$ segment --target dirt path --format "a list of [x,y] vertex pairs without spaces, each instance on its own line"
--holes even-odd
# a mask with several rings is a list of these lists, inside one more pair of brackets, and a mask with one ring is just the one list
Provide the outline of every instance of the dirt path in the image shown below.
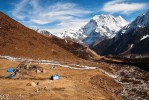
[[85,66],[73,64],[67,65],[61,64],[60,62],[51,60],[36,60],[23,58],[19,58],[7,56],[0,56],[0,58],[6,59],[12,61],[17,61],[21,62],[26,61],[35,63],[40,64],[49,64],[63,67],[72,69],[81,70],[86,70],[93,69],[101,71],[103,73],[108,76],[112,78],[116,78],[119,76],[115,75],[114,75],[98,67],[96,67],[90,66],[92,67],[88,66]]

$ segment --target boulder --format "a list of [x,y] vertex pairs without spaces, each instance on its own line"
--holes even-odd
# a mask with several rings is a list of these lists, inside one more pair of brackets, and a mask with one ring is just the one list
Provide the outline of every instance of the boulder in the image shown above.
[[36,86],[38,85],[34,82],[30,82],[26,85],[29,86]]
[[46,73],[46,69],[45,71],[44,69],[40,72],[45,73]]
[[36,71],[36,73],[40,73],[41,72],[38,68]]

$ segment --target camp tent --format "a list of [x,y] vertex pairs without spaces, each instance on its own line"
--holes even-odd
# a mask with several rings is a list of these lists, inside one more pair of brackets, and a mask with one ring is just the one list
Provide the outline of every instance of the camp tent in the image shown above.
[[7,72],[11,73],[15,71],[14,70],[13,68],[9,68],[8,67]]
[[14,74],[11,74],[6,77],[10,79],[14,77]]
[[60,79],[59,75],[55,74],[54,73],[51,77],[51,80],[56,80]]
[[11,73],[6,77],[10,79],[14,77],[15,76],[14,71],[14,69],[12,68],[8,68],[7,71],[9,73]]

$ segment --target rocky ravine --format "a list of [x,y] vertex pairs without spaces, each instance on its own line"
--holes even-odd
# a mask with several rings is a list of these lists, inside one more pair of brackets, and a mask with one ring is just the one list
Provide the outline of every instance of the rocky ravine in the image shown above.
[[115,74],[115,76],[119,76],[117,77],[115,77],[114,80],[121,84],[123,87],[123,91],[121,91],[120,95],[122,99],[123,100],[149,100],[149,73],[146,71],[140,69],[134,66],[125,65],[115,64],[108,64],[104,62],[102,63],[108,66],[117,70]]

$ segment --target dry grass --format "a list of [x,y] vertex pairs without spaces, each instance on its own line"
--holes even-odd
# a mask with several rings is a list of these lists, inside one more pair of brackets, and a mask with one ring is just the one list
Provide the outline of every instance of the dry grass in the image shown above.
[[[5,79],[6,75],[7,75],[6,70],[9,67],[14,67],[18,65],[20,63],[16,62],[12,62],[7,60],[2,60],[1,58],[0,63],[1,68],[0,72],[0,76],[4,76],[0,78],[0,85],[1,83],[0,91],[0,95],[8,95],[12,99],[17,99],[15,98],[29,100],[27,99],[38,100],[42,100],[40,99],[49,100],[75,100],[79,100],[77,99],[84,100],[107,100],[111,99],[116,100],[118,99],[117,92],[115,91],[119,91],[120,87],[120,85],[116,83],[110,78],[104,75],[104,74],[97,70],[75,70],[67,68],[64,68],[60,66],[57,67],[53,70],[51,70],[52,65],[37,65],[39,66],[46,70],[46,73],[42,73],[30,72],[29,75],[31,76],[25,79]],[[56,81],[49,80],[49,79],[52,74],[59,74],[60,76],[60,80],[54,80]],[[35,82],[35,83],[39,82],[39,85],[35,86],[28,86],[26,85],[30,82]],[[104,88],[100,87],[103,86]]]

